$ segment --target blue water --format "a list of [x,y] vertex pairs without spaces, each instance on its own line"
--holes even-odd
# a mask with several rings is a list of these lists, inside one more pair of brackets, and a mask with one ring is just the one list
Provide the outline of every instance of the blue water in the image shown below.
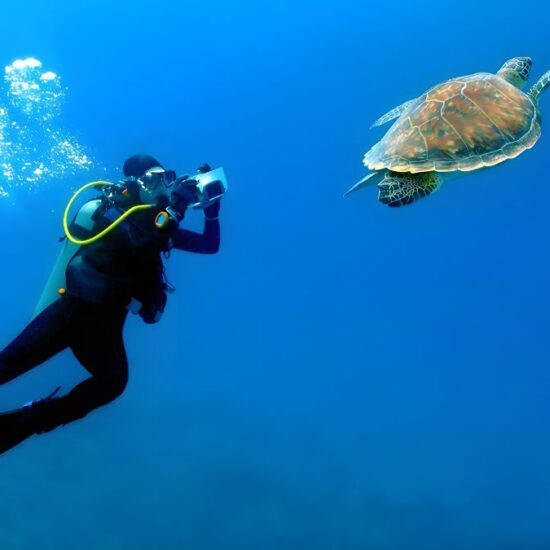
[[[548,325],[550,264],[547,258],[549,130],[533,149],[515,160],[446,185],[436,195],[397,211],[378,204],[373,187],[342,200],[341,193],[366,173],[360,158],[386,129],[367,129],[381,114],[451,76],[496,70],[510,57],[528,55],[534,59],[532,83],[550,67],[547,8],[528,2],[509,7],[496,1],[459,3],[327,1],[313,2],[108,2],[31,1],[0,6],[1,64],[33,56],[61,77],[67,96],[55,126],[67,130],[95,161],[90,169],[15,188],[0,203],[3,256],[1,338],[6,345],[28,321],[58,251],[62,210],[72,190],[96,177],[118,179],[123,159],[137,152],[151,153],[167,166],[186,173],[205,161],[224,166],[232,187],[222,205],[222,249],[216,257],[175,253],[167,265],[170,278],[177,287],[162,323],[151,327],[130,318],[125,330],[131,377],[126,393],[114,403],[48,435],[34,438],[0,458],[0,549],[49,549],[400,550],[540,550],[550,548],[550,414]],[[87,375],[68,352],[0,389],[1,410],[43,396],[60,383],[65,391]],[[187,217],[187,227],[201,227],[200,214]],[[550,114],[549,91],[540,106]]]

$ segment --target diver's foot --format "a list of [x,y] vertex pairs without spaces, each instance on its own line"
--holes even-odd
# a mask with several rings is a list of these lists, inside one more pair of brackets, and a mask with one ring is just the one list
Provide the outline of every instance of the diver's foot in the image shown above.
[[34,435],[35,431],[29,418],[28,410],[24,408],[0,414],[0,454],[5,452],[14,447],[28,438]]
[[3,413],[0,413],[0,454],[6,452],[30,437],[35,434],[40,434],[55,428],[57,426],[44,426],[36,417],[36,411],[52,400],[60,388],[58,387],[56,390],[46,397],[29,403],[21,408]]

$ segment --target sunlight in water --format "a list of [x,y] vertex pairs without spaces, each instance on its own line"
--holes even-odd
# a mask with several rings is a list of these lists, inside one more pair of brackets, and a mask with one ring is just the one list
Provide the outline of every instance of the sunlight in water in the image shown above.
[[62,112],[67,90],[62,84],[59,75],[51,71],[44,71],[41,62],[33,58],[17,60],[4,68],[4,84],[0,89],[0,196],[8,196],[14,188],[33,186],[45,181],[68,176],[90,168],[92,162],[84,146],[56,120]]

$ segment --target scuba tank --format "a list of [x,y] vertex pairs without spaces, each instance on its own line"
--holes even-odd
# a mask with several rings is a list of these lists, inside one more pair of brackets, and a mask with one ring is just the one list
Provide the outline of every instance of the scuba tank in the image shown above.
[[[62,249],[57,258],[50,275],[43,290],[33,313],[33,319],[47,307],[61,296],[66,293],[66,270],[69,263],[79,250],[81,245],[72,242],[65,237],[63,241]],[[102,199],[96,199],[88,202],[81,207],[76,216],[72,225],[80,231],[87,232],[91,232],[95,223],[93,216],[102,203]]]

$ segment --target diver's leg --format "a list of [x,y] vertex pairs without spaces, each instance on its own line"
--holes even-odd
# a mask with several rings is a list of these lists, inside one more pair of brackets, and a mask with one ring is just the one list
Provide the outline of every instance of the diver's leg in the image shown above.
[[115,310],[88,305],[79,316],[79,321],[72,337],[70,346],[77,359],[92,375],[74,388],[64,396],[36,403],[32,408],[33,426],[37,432],[49,431],[62,424],[66,424],[85,416],[91,411],[112,401],[121,394],[126,386],[128,378],[128,364],[122,336],[122,330],[127,311],[119,309]]
[[67,347],[69,343],[69,330],[74,304],[69,297],[62,297],[49,306],[27,325],[25,329],[6,348],[0,352],[0,385],[4,384],[44,362]]
[[[68,346],[70,341],[70,328],[74,310],[76,306],[75,301],[66,297],[62,297],[48,307],[32,321],[15,340],[0,353],[0,385],[9,381],[38,365]],[[20,409],[0,414],[0,454],[10,449],[25,440],[36,432],[31,420],[31,410],[27,406]]]

